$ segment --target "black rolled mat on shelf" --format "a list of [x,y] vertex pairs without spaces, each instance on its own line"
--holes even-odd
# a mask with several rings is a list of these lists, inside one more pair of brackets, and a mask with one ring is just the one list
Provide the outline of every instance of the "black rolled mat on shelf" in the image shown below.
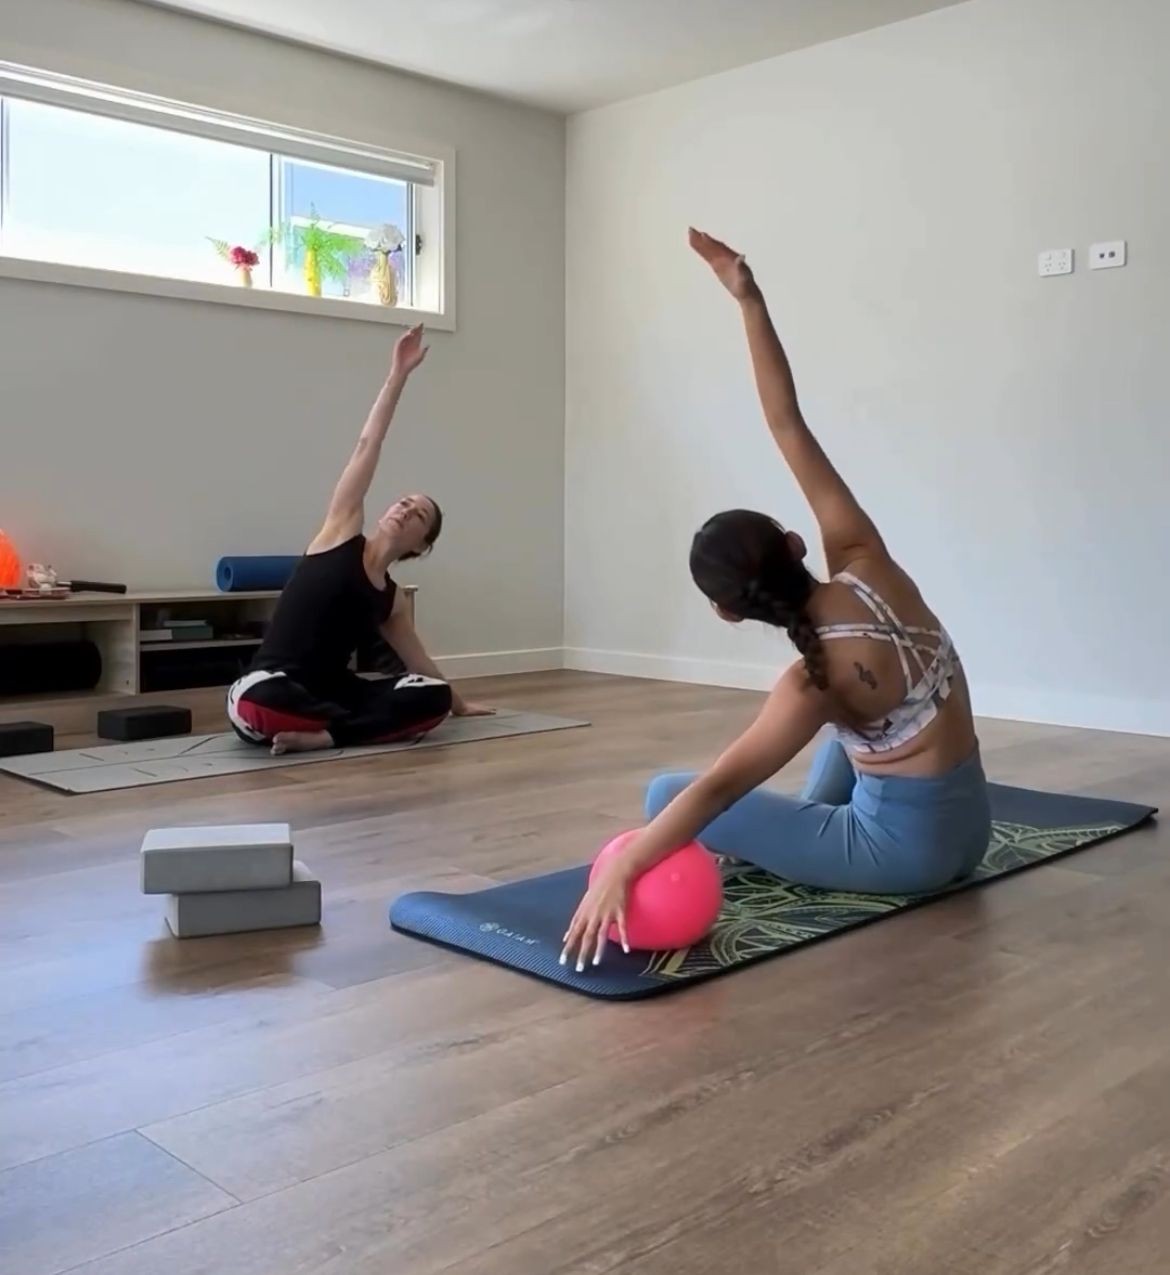
[[92,690],[100,683],[102,672],[102,658],[99,648],[91,641],[78,639],[37,642],[17,642],[0,644],[0,696],[65,693]]
[[558,964],[564,930],[585,888],[588,868],[580,867],[465,894],[422,892],[404,895],[391,904],[390,921],[394,929],[597,998],[628,1000],[663,994],[772,958],[804,945],[998,879],[1116,837],[1142,825],[1157,813],[1153,807],[993,785],[991,789],[994,828],[987,855],[973,877],[947,890],[924,896],[867,895],[831,892],[793,884],[747,863],[724,870],[724,908],[712,933],[702,944],[680,951],[625,955],[611,945],[601,966],[581,973]]

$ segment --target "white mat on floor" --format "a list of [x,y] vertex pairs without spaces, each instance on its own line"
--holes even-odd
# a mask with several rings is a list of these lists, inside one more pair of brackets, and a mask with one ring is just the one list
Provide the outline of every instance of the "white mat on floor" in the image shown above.
[[67,793],[90,793],[358,757],[583,727],[589,722],[513,710],[501,710],[492,716],[449,719],[420,741],[327,750],[273,757],[265,748],[246,744],[234,734],[194,735],[0,759],[0,771]]

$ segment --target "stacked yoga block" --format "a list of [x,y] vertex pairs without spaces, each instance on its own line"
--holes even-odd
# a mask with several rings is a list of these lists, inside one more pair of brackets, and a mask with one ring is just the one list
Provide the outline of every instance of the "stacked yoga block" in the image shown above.
[[291,830],[287,824],[268,824],[154,829],[147,833],[141,846],[141,881],[143,893],[167,895],[167,922],[175,937],[186,938],[320,924],[321,915],[321,886],[304,863],[294,860]]

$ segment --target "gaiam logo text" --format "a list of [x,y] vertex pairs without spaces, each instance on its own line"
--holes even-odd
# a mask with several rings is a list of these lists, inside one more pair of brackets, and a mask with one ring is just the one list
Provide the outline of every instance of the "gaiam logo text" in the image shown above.
[[479,928],[481,932],[495,934],[529,946],[538,944],[541,940],[518,933],[493,922],[486,922],[481,924]]

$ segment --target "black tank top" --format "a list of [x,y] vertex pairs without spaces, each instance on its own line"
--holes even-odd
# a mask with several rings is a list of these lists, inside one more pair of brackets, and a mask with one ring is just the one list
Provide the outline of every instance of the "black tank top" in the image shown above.
[[283,590],[252,668],[286,672],[310,689],[323,692],[347,677],[348,664],[358,644],[369,639],[390,615],[397,587],[387,574],[385,590],[374,585],[366,571],[363,556],[366,539],[360,534],[326,552],[304,555]]

